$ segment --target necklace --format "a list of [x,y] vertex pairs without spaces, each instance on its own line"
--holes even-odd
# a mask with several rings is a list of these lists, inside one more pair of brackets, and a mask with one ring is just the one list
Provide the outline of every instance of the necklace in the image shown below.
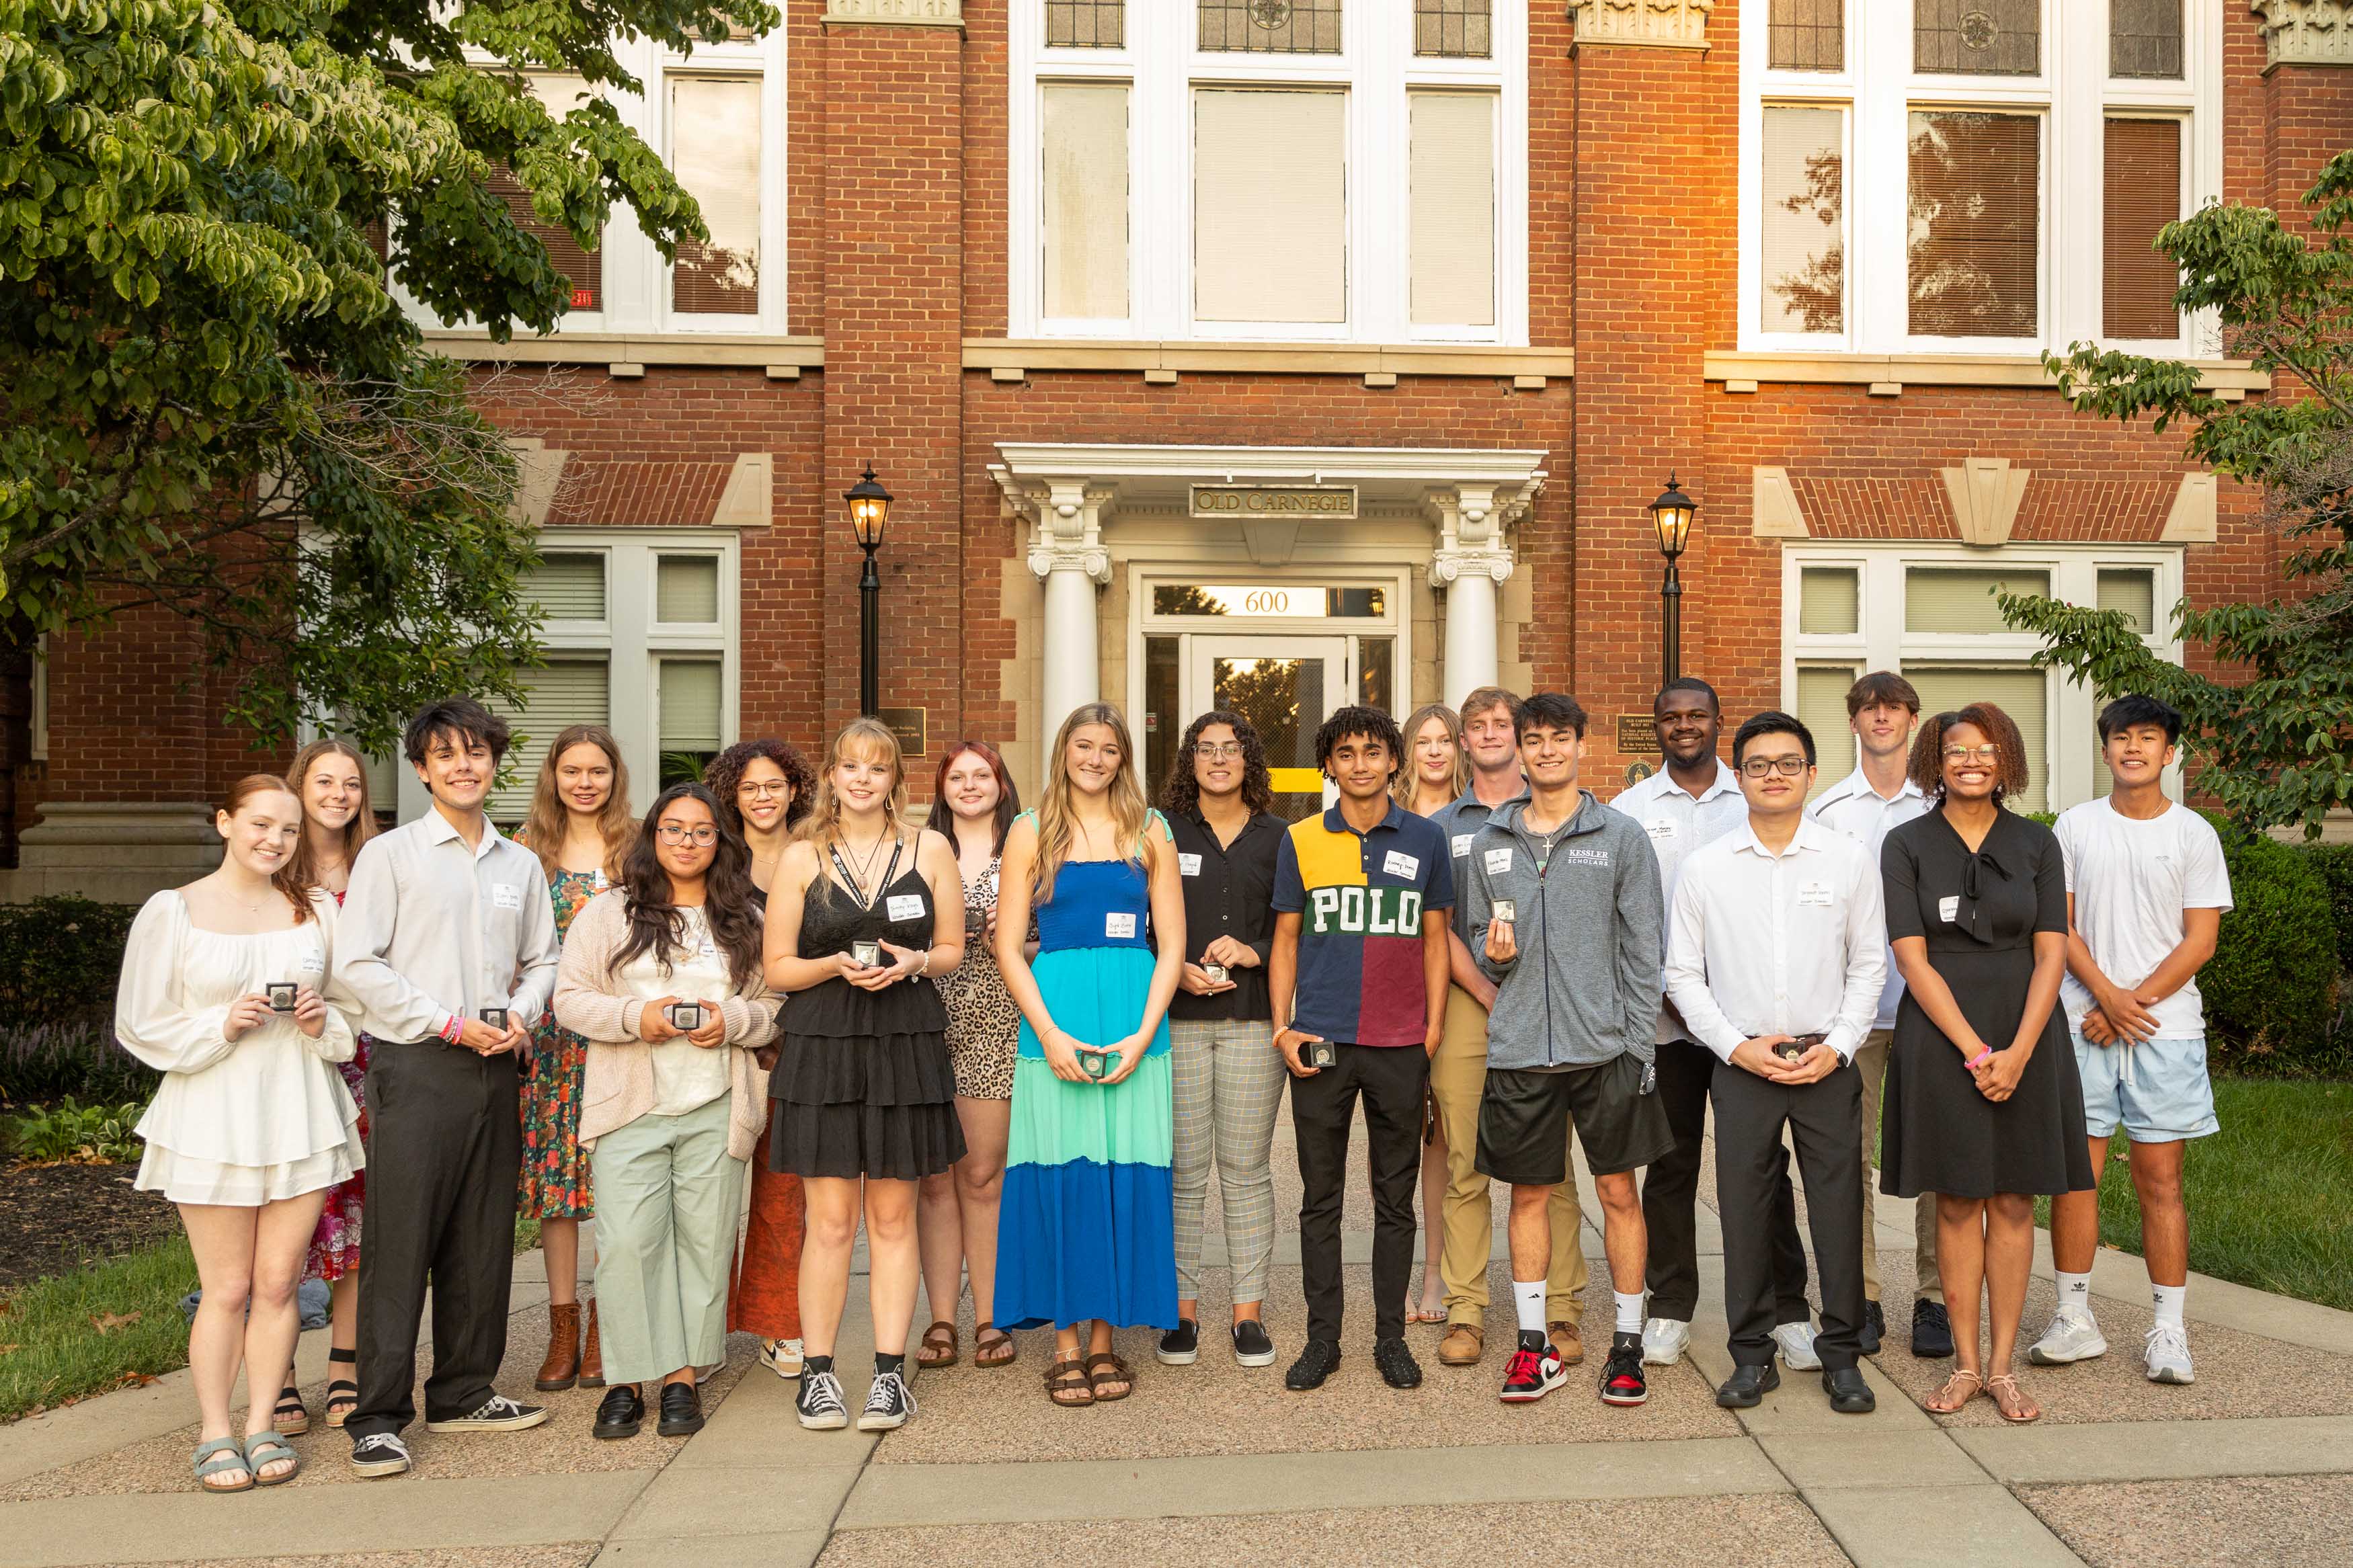
[[[851,859],[845,862],[845,868],[850,870],[854,893],[862,900],[869,900],[868,880],[883,843],[890,835],[879,833],[868,853],[860,859],[851,850]],[[851,849],[849,841],[845,837],[839,840],[844,849]]]

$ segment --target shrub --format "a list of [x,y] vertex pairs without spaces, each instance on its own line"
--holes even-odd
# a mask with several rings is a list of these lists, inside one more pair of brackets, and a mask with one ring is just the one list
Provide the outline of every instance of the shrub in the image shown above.
[[161,1076],[121,1047],[113,1038],[110,1021],[0,1028],[0,1102],[47,1101],[72,1094],[90,1102],[151,1099]]
[[2326,882],[2332,915],[2337,966],[2340,973],[2353,972],[2353,844],[2309,844],[2300,849]]
[[129,931],[137,910],[131,906],[106,904],[73,896],[54,896],[22,904],[0,905],[0,1016],[17,1026],[98,1023],[110,1017]]
[[0,1120],[0,1129],[16,1158],[28,1163],[47,1164],[68,1163],[108,1164],[139,1160],[142,1148],[133,1130],[145,1107],[140,1103],[81,1105],[69,1095],[60,1104]]
[[2329,884],[2306,853],[2261,835],[2250,835],[2220,816],[2209,814],[2223,840],[2235,907],[2221,921],[2216,954],[2200,973],[2209,1033],[2218,1063],[2246,1072],[2316,1072],[2340,1065],[2344,1050],[2328,1038],[2338,971],[2337,933],[2331,916]]

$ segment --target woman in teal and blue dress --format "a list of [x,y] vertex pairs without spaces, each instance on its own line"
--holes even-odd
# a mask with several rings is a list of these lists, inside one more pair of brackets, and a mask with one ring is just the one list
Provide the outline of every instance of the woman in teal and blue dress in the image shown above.
[[[1007,1329],[1054,1326],[1058,1342],[1045,1382],[1052,1403],[1073,1407],[1126,1397],[1134,1379],[1112,1343],[1115,1327],[1166,1330],[1177,1322],[1171,1172],[1173,1132],[1167,1007],[1178,983],[1184,946],[1182,896],[1169,829],[1143,796],[1128,730],[1114,706],[1082,704],[1060,727],[1039,807],[1017,818],[1004,845],[996,941],[997,963],[1021,1015],[1000,1219],[997,1316]],[[1023,952],[1033,912],[1040,945],[1034,961]]]

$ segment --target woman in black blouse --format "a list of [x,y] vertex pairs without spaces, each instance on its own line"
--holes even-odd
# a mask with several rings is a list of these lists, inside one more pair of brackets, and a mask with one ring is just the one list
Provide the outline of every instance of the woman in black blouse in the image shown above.
[[[2092,1188],[2080,1079],[2055,1002],[2065,966],[2067,911],[2063,856],[2051,829],[2002,806],[2026,785],[2025,749],[2016,724],[1997,707],[1978,702],[1926,721],[1911,751],[1910,775],[1936,805],[1927,814],[1892,831],[1882,852],[1888,933],[1907,988],[1896,1021],[1884,1094],[1883,1190],[1902,1196],[1936,1195],[1939,1270],[1957,1344],[1957,1368],[1924,1407],[1947,1415],[1984,1391],[2009,1422],[2034,1421],[2042,1410],[2020,1390],[2010,1369],[2031,1262],[2034,1195]],[[1989,1303],[1992,1374],[1979,1360],[1979,1289]]]

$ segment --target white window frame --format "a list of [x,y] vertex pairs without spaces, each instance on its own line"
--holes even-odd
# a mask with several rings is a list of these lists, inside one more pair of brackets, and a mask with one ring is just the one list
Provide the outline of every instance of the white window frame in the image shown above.
[[[1203,556],[1189,564],[1158,558],[1126,563],[1130,609],[1127,630],[1127,710],[1134,715],[1145,712],[1145,639],[1164,637],[1179,638],[1180,689],[1192,656],[1192,636],[1335,637],[1348,639],[1352,649],[1345,674],[1352,701],[1361,666],[1353,640],[1360,636],[1394,638],[1393,694],[1400,701],[1409,694],[1412,670],[1411,568],[1340,561],[1266,568],[1246,563],[1219,564]],[[1335,617],[1230,617],[1161,615],[1151,609],[1155,587],[1204,583],[1215,580],[1322,588],[1378,587],[1386,596],[1381,616]],[[1177,728],[1194,717],[1187,713]]]
[[[1013,0],[1008,19],[1008,328],[1011,337],[1350,342],[1473,342],[1524,347],[1527,342],[1527,10],[1516,0],[1495,0],[1491,25],[1491,58],[1416,57],[1410,0],[1345,0],[1340,54],[1281,55],[1199,50],[1194,0],[1128,0],[1123,48],[1047,47],[1042,0]],[[1192,156],[1195,89],[1220,87],[1317,87],[1345,90],[1346,320],[1336,323],[1218,322],[1194,315]],[[1125,81],[1129,86],[1129,316],[1117,320],[1054,319],[1044,315],[1041,86],[1067,81]],[[1409,92],[1427,89],[1480,89],[1497,96],[1493,326],[1415,326],[1410,321]]]
[[[2179,82],[2109,77],[2108,5],[2042,0],[2042,74],[2034,78],[1915,73],[1913,69],[1913,0],[1845,0],[1845,68],[1836,72],[1770,69],[1768,0],[1743,7],[1740,37],[1739,344],[1745,351],[1822,353],[2030,356],[2084,341],[2140,353],[2182,355],[2220,353],[2219,329],[2211,311],[2185,317],[2172,340],[2122,340],[2105,337],[2103,271],[2105,121],[2111,113],[2159,115],[2184,120],[2182,213],[2221,198],[2223,0],[2185,0],[2184,76]],[[2031,113],[2042,119],[2038,208],[2038,328],[2031,337],[1949,338],[1913,334],[1909,325],[1908,187],[1909,114],[1916,109]],[[1762,109],[1767,105],[1843,107],[1847,112],[1842,221],[1847,234],[1844,331],[1834,333],[1766,332],[1762,327]]]
[[[2151,570],[2157,629],[2143,640],[2158,658],[2179,665],[2184,657],[2170,613],[2183,595],[2184,554],[2179,545],[2056,542],[2010,544],[1994,552],[1931,541],[1824,541],[1789,543],[1782,550],[1780,686],[1785,708],[1795,710],[1799,666],[1841,665],[1861,673],[1915,666],[2026,666],[2044,644],[2032,633],[1934,634],[1906,631],[1905,572],[1914,566],[2050,574],[2052,597],[2067,604],[2095,605],[2098,573],[2102,568]],[[2092,689],[2053,670],[2046,672],[2046,808],[2054,812],[2092,797],[2095,783],[2090,747],[2076,742],[2093,732],[2096,716]],[[1807,568],[1849,568],[1858,572],[1858,628],[1851,635],[1806,634],[1799,631],[1800,573]]]

